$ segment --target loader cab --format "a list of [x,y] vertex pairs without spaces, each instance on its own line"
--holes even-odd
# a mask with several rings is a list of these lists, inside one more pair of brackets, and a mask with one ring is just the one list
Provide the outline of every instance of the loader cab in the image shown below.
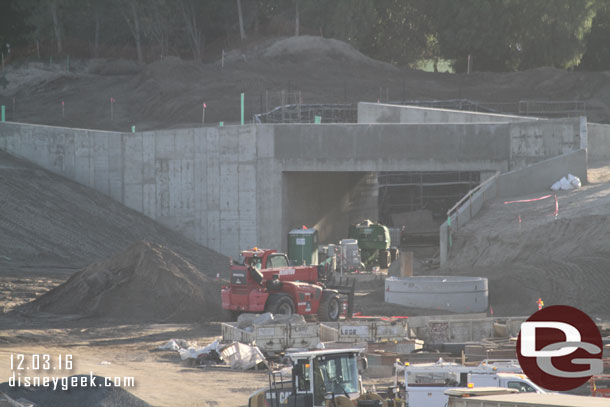
[[326,406],[326,400],[332,399],[337,396],[346,396],[353,400],[359,397],[361,393],[361,383],[358,370],[358,360],[361,349],[347,349],[345,350],[331,350],[304,352],[290,355],[293,362],[292,379],[293,391],[288,400],[287,406],[296,405],[319,407]]

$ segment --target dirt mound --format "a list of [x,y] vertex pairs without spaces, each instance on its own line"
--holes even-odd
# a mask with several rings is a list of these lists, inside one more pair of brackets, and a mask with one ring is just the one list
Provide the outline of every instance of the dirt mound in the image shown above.
[[[451,255],[447,265],[447,271],[457,274],[489,277],[490,302],[496,313],[528,315],[536,310],[536,300],[541,297],[546,305],[562,304],[575,306],[592,315],[604,318],[610,318],[610,304],[607,299],[610,288],[610,249],[607,244],[610,234],[610,184],[590,184],[578,190],[558,193],[559,217],[553,217],[555,199],[516,204],[504,204],[504,200],[491,201],[472,221],[455,233]],[[538,197],[548,192],[542,192],[514,199],[526,199]]]
[[279,58],[294,57],[310,59],[315,59],[325,57],[337,60],[345,60],[363,64],[368,64],[378,66],[390,70],[399,71],[397,68],[390,64],[375,60],[366,56],[349,44],[339,40],[313,36],[295,36],[278,40],[270,44],[263,52],[263,56],[267,58]]
[[[169,56],[142,66],[129,61],[115,60],[71,60],[69,73],[64,62],[51,64],[38,62],[9,65],[0,76],[0,104],[7,105],[7,120],[73,127],[129,131],[134,124],[138,130],[201,126],[202,102],[207,102],[206,123],[238,122],[240,115],[239,93],[245,92],[245,117],[250,118],[255,114],[270,110],[281,103],[280,90],[301,91],[303,103],[353,103],[361,101],[377,101],[468,99],[507,109],[516,109],[520,100],[571,101],[585,101],[588,119],[595,122],[610,123],[610,72],[571,72],[550,68],[541,68],[520,72],[501,73],[475,72],[469,74],[427,73],[393,66],[367,57],[348,44],[337,40],[311,36],[264,39],[235,50],[226,50],[223,68],[220,54],[205,56],[214,62],[201,64]],[[110,120],[109,99],[115,98],[114,120]],[[61,101],[65,101],[65,118],[61,113]]]
[[176,322],[190,322],[212,317],[217,318],[221,311],[220,292],[220,284],[210,279],[198,271],[193,265],[171,250],[158,244],[147,242],[137,242],[126,250],[105,261],[93,264],[72,275],[66,282],[33,301],[17,309],[26,312],[39,311],[57,314],[79,314],[88,316],[137,321]]
[[134,242],[143,240],[156,242],[170,248],[189,261],[202,273],[212,276],[227,269],[228,258],[196,243],[143,215],[90,188],[85,187],[42,169],[25,161],[0,152],[0,239],[0,269],[17,271],[26,268],[37,268],[44,272],[58,269],[77,270],[95,261],[99,261],[125,249]]
[[[7,394],[12,400],[24,399],[34,403],[38,406],[43,407],[79,407],[83,406],[94,407],[109,407],[113,406],[130,407],[143,407],[151,405],[133,395],[126,390],[119,387],[109,386],[104,386],[104,378],[98,376],[94,376],[90,386],[83,387],[71,385],[71,377],[77,377],[79,385],[83,379],[87,384],[91,380],[89,376],[79,375],[72,376],[58,383],[58,389],[55,390],[51,387],[19,387],[11,386],[9,382],[0,384],[0,391]],[[92,387],[94,383],[97,387]]]

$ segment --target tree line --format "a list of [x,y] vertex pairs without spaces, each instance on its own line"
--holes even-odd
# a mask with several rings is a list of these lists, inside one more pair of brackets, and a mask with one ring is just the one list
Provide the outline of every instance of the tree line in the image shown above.
[[457,72],[466,71],[469,57],[476,71],[513,71],[545,66],[591,70],[610,70],[610,0],[305,0],[2,0],[0,16],[0,42],[3,54],[44,57],[71,55],[77,57],[130,57],[141,63],[171,55],[202,61],[217,60],[221,49],[242,48],[261,38],[295,35],[317,35],[347,41],[368,56],[399,65],[412,65],[423,60],[433,61],[449,60]]

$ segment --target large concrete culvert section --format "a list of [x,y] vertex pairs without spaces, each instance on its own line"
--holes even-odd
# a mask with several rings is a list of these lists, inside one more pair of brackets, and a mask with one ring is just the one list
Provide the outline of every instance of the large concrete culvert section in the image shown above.
[[441,310],[459,313],[480,312],[486,312],[488,305],[488,278],[457,276],[418,276],[402,278],[392,277],[385,280],[385,301],[409,307]]

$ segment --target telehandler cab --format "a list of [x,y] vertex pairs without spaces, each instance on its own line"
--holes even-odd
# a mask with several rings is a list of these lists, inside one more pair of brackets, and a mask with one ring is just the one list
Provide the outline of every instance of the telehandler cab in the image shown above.
[[316,315],[320,321],[337,321],[343,310],[341,295],[347,298],[347,316],[351,317],[353,304],[355,281],[350,285],[335,284],[334,272],[322,266],[291,266],[286,255],[273,250],[255,248],[241,252],[242,260],[231,265],[230,285],[222,287],[221,294],[223,309],[231,311],[234,320],[239,313],[248,312],[252,313],[269,312],[276,314],[287,314]]

